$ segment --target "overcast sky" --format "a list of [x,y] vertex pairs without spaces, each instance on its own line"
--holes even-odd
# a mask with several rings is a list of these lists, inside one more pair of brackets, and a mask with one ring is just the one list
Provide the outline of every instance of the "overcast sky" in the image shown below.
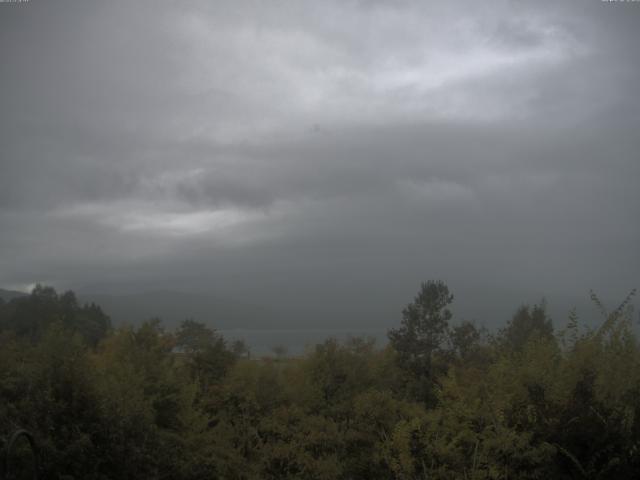
[[519,294],[558,296],[586,295],[590,288],[617,299],[640,283],[640,2],[564,1],[174,1],[31,1],[19,4],[0,2],[0,287],[21,289],[38,282],[87,291],[165,289],[206,291],[271,306],[293,305],[311,311],[334,312],[341,321],[397,311],[414,296],[422,279],[444,278],[459,298]]

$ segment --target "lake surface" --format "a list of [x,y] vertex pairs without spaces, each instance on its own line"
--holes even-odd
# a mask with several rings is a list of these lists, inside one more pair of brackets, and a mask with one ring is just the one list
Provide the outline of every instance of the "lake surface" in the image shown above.
[[329,338],[335,338],[343,342],[351,337],[367,337],[375,339],[377,346],[382,347],[387,344],[387,329],[378,328],[374,329],[224,329],[218,330],[227,341],[242,340],[249,346],[252,356],[273,355],[272,347],[281,346],[286,348],[288,355],[300,355],[315,345],[324,341]]

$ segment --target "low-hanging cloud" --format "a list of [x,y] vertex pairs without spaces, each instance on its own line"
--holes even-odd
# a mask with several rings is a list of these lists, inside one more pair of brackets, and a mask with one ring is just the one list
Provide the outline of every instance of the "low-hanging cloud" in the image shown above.
[[640,275],[640,204],[638,148],[640,58],[635,47],[640,18],[638,5],[585,2],[277,2],[42,2],[0,5],[0,55],[2,67],[0,98],[0,285],[15,286],[41,281],[82,289],[95,284],[139,288],[215,289],[231,295],[241,291],[271,305],[311,301],[317,291],[346,312],[393,311],[423,278],[442,277],[468,291],[514,289],[575,294],[592,287],[616,296],[636,285]]

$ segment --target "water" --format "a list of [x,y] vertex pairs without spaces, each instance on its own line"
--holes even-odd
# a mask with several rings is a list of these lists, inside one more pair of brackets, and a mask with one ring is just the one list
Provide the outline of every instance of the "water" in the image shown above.
[[377,346],[382,347],[387,343],[387,329],[378,328],[376,329],[230,329],[218,330],[227,341],[242,340],[248,345],[252,355],[256,356],[273,355],[273,347],[280,346],[286,347],[287,355],[300,355],[317,344],[329,338],[334,338],[343,341],[351,337],[367,337],[375,339]]

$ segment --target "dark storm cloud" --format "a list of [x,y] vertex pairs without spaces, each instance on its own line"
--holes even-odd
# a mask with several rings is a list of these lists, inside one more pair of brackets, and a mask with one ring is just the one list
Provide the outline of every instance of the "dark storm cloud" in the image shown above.
[[75,289],[91,285],[216,290],[231,295],[243,291],[264,303],[313,305],[320,291],[333,315],[390,316],[424,278],[443,277],[464,292],[506,291],[578,294],[592,287],[617,296],[637,284],[640,274],[640,201],[637,127],[640,123],[638,36],[640,6],[597,2],[243,2],[32,2],[0,5],[0,57],[2,61],[0,114],[0,284],[20,287],[40,280]]

